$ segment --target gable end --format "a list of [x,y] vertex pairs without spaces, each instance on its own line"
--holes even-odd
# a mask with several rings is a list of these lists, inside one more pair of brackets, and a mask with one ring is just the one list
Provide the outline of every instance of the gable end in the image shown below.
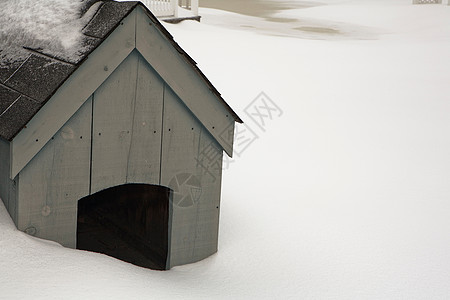
[[[9,95],[3,106],[10,105],[10,113],[14,112],[19,99],[23,105],[28,101],[25,111],[33,117],[16,123],[9,136],[0,135],[11,142],[11,178],[15,177],[26,165],[83,104],[88,98],[109,76],[126,57],[136,48],[140,53],[201,123],[229,156],[232,156],[234,126],[235,122],[242,122],[235,112],[228,106],[217,91],[198,68],[193,60],[186,54],[154,16],[140,2],[130,2],[125,6],[121,3],[110,1],[104,4],[85,28],[84,32],[91,39],[105,39],[74,68],[69,62],[67,71],[61,70],[71,75],[60,84],[49,100],[45,100],[44,94],[31,97],[21,96],[16,99],[17,91],[0,83],[0,92]],[[105,23],[101,29],[94,29],[116,9],[121,14],[127,14],[124,18]],[[0,117],[0,123],[7,121],[7,110]],[[14,137],[14,130],[21,131]]]

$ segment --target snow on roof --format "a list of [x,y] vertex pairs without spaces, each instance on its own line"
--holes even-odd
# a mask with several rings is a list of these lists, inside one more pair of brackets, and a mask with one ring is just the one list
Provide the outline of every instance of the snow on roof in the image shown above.
[[81,15],[82,9],[86,1],[54,0],[39,1],[33,0],[17,0],[13,1],[0,1],[0,39],[2,42],[0,56],[2,65],[22,60],[30,54],[22,47],[27,47],[35,49],[44,48],[58,56],[67,58],[71,60],[77,60],[82,54],[80,44],[83,38],[82,29],[92,17],[100,4],[99,2],[91,8],[86,14]]
[[0,137],[11,141],[81,63],[85,57],[99,45],[128,13],[135,8],[138,2],[119,3],[112,1],[82,0],[47,0],[43,1],[29,0],[17,0],[13,1],[0,1]]

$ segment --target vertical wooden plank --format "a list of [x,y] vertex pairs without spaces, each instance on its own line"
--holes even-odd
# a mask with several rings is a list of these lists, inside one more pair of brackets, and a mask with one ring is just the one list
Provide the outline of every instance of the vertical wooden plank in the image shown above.
[[222,149],[208,132],[174,93],[170,88],[166,86],[164,97],[163,132],[161,170],[161,184],[168,186],[174,190],[173,203],[173,212],[171,238],[171,251],[170,260],[172,266],[198,261],[216,252],[217,246],[219,210],[221,179]]
[[136,183],[159,184],[162,116],[162,108],[164,83],[147,62],[135,51],[125,60],[111,76],[94,94],[92,169],[91,194],[109,187],[127,183]]
[[11,143],[8,142],[0,138],[0,197],[3,201],[4,205],[17,227],[17,195],[18,175],[14,180],[10,179],[11,161]]
[[136,52],[132,52],[106,81],[98,88],[94,94],[93,107],[93,130],[91,194],[112,186],[123,184],[127,183],[128,163],[131,144],[131,139],[135,114],[135,105],[137,78],[138,56]]
[[9,180],[10,184],[9,185],[9,198],[8,211],[12,219],[16,226],[17,228],[18,224],[18,208],[17,210],[18,204],[18,192],[19,180],[19,176],[16,176],[13,180]]
[[0,139],[0,197],[3,201],[7,210],[9,211],[9,187],[10,181],[9,183],[10,163],[10,143]]
[[159,184],[160,159],[162,126],[162,114],[164,83],[162,80],[145,60],[138,53],[138,69],[136,97],[134,108],[134,120],[131,135],[131,142],[127,168],[127,182],[132,183],[140,183]]
[[58,242],[64,246],[74,248],[76,244],[77,210],[77,200],[89,194],[89,187],[91,136],[92,101],[90,97],[85,103],[69,120],[19,174],[20,186],[18,193],[18,229],[41,238],[49,239]]

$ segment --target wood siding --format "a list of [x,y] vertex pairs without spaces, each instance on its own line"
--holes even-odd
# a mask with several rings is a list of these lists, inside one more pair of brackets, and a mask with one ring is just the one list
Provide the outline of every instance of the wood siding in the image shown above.
[[[174,184],[178,175],[193,175],[200,185],[200,198],[194,199],[195,203],[185,206],[174,203],[171,236],[171,266],[178,265],[200,260],[216,252],[217,246],[221,177],[222,148],[178,97],[162,80],[138,52],[133,52],[94,94],[92,172],[92,193],[114,186],[127,183],[140,183],[159,184],[170,187],[176,191],[175,195],[183,196]],[[136,86],[136,91],[127,89],[127,86]]]
[[39,237],[56,241],[67,247],[75,247],[76,237],[77,201],[89,193],[89,186],[91,139],[91,126],[92,102],[91,97],[79,110],[57,133],[24,169],[19,175],[18,204],[18,229]]
[[[173,91],[168,87],[139,53],[135,51],[130,54],[116,70],[99,88],[81,108],[20,173],[19,206],[19,229],[42,238],[53,240],[69,247],[75,247],[76,229],[77,201],[90,194],[115,186],[128,183],[160,184],[174,189],[174,200],[171,204],[170,266],[198,261],[216,252],[217,248],[221,178],[222,148]],[[190,197],[185,203],[180,202],[184,196]],[[192,180],[183,182],[183,178]]]
[[174,189],[174,198],[171,243],[171,266],[179,265],[198,261],[216,252],[217,248],[221,183],[222,149],[199,121],[194,117],[183,103],[170,88],[166,87],[164,97],[164,117],[161,170],[161,184]]
[[92,173],[91,194],[112,186],[131,182],[140,183],[159,184],[161,131],[162,117],[162,100],[164,84],[151,68],[140,56],[137,52],[133,52],[119,67],[100,87],[94,94],[93,130]]

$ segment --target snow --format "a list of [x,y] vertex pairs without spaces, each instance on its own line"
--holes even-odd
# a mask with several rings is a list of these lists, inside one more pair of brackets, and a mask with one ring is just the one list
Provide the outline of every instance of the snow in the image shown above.
[[[32,238],[16,230],[4,208],[0,204],[0,298],[11,299],[342,299],[448,299],[450,295],[450,237],[448,233],[450,209],[450,106],[448,77],[450,68],[450,5],[411,5],[409,1],[393,1],[322,0],[320,6],[278,12],[276,16],[298,19],[279,27],[281,23],[209,9],[200,9],[202,23],[186,21],[176,25],[164,24],[179,43],[194,59],[228,102],[259,137],[240,155],[236,155],[224,173],[220,228],[219,253],[203,261],[164,272],[147,270],[98,254],[66,249],[54,243]],[[282,109],[282,115],[266,121],[263,132],[244,111],[262,90]],[[335,28],[339,33],[316,31],[294,33],[295,22],[303,22],[301,26]]]
[[22,48],[23,46],[34,48],[42,48],[58,57],[66,58],[70,60],[77,60],[81,54],[83,49],[81,42],[83,36],[81,32],[83,28],[92,17],[100,3],[96,4],[85,14],[81,18],[80,13],[83,4],[82,0],[73,1],[67,0],[47,0],[43,1],[27,0],[18,0],[10,1],[2,0],[0,3],[0,58],[1,64],[6,64],[24,59],[30,54]]

